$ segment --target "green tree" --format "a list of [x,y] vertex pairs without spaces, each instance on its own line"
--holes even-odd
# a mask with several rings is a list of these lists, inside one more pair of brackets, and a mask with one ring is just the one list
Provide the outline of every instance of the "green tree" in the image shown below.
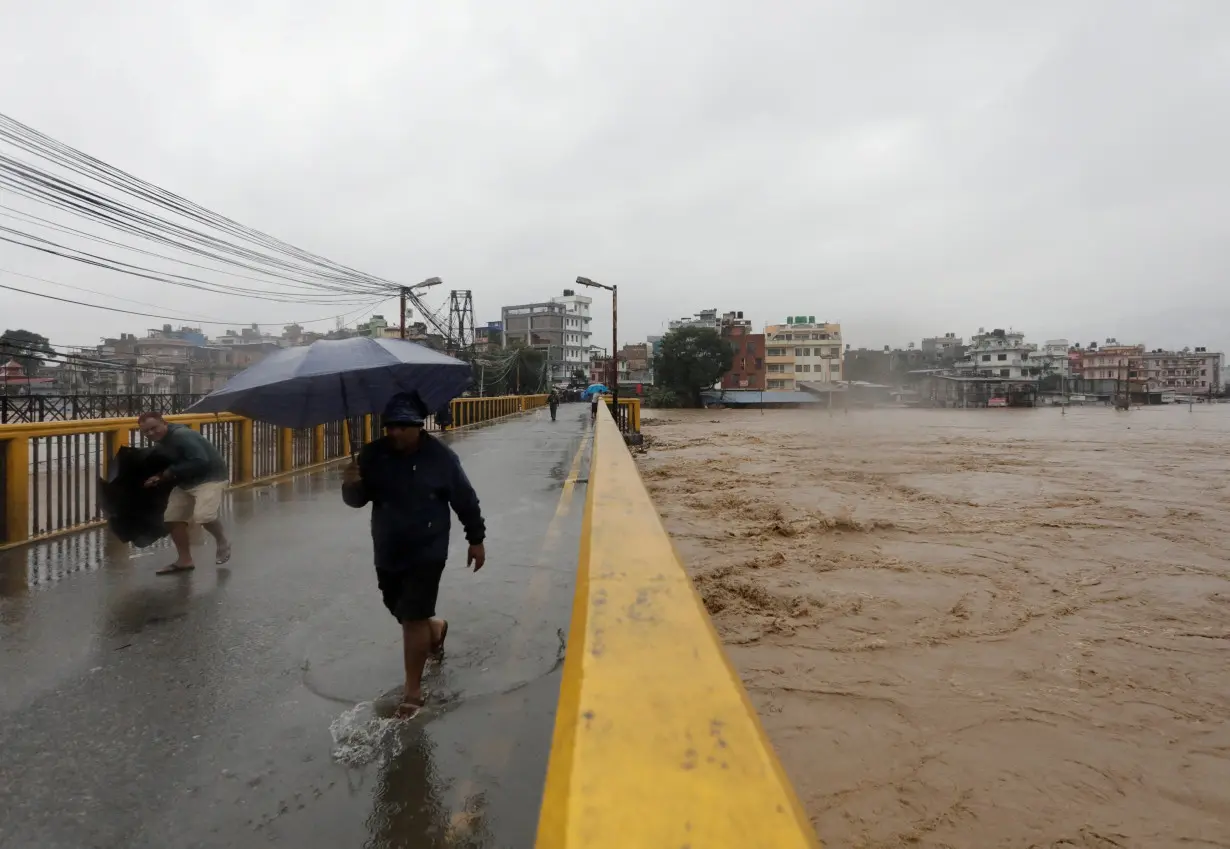
[[731,367],[733,360],[733,348],[713,328],[685,327],[668,333],[662,340],[660,353],[655,359],[655,382],[657,386],[673,391],[679,399],[696,407],[702,406],[702,392],[712,387]]
[[588,384],[588,375],[582,368],[577,368],[572,371],[570,385],[573,387],[586,387]]
[[27,376],[33,377],[44,361],[44,357],[54,357],[54,351],[51,347],[48,338],[37,333],[22,329],[10,330],[5,331],[0,337],[0,364],[14,358],[21,365]]

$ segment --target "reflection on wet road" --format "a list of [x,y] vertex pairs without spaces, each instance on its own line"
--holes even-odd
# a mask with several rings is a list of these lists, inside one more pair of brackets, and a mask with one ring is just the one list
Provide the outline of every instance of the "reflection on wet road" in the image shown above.
[[235,528],[236,555],[227,568],[200,565],[192,576],[155,577],[153,573],[172,553],[162,546],[134,552],[95,531],[0,556],[0,847],[234,847],[280,843],[302,847],[515,847],[532,845],[557,693],[577,553],[589,449],[588,408],[567,404],[554,424],[545,411],[450,437],[483,501],[488,524],[488,566],[476,575],[464,569],[464,539],[455,529],[452,556],[442,584],[440,612],[452,621],[446,658],[428,669],[433,707],[410,724],[386,719],[402,676],[400,632],[381,604],[372,568],[366,511],[349,510],[340,501],[340,471],[332,470],[233,494],[227,519]]

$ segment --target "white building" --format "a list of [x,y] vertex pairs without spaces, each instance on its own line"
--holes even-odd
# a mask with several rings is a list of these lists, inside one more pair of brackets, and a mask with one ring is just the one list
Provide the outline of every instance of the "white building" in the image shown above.
[[966,352],[967,359],[957,364],[957,370],[981,376],[1015,379],[1030,379],[1038,367],[1032,360],[1037,350],[1035,345],[1025,343],[1023,333],[1017,331],[997,329],[987,332],[981,327],[979,333],[973,336]]
[[1034,352],[1030,359],[1032,365],[1038,369],[1038,376],[1043,377],[1054,375],[1066,379],[1070,377],[1069,341],[1065,339],[1046,340],[1042,347]]
[[1221,394],[1223,386],[1224,355],[1219,352],[1208,352],[1206,348],[1197,347],[1193,350],[1169,351],[1158,349],[1143,354],[1141,365],[1148,390],[1152,392],[1171,390],[1183,395]]
[[767,325],[765,329],[766,384],[769,389],[798,390],[800,382],[829,383],[844,380],[842,332],[840,323],[817,322],[814,316],[789,316],[785,324]]
[[591,336],[591,314],[592,298],[584,295],[577,294],[575,290],[565,289],[562,295],[553,297],[552,302],[564,305],[566,311],[565,315],[563,341],[566,372],[562,377],[566,380],[574,369],[581,369],[588,375],[590,360]]
[[698,312],[693,316],[668,321],[668,330],[674,330],[693,327],[710,328],[716,331],[720,329],[721,320],[716,309],[709,309]]
[[557,383],[568,381],[576,369],[588,373],[591,360],[591,298],[577,293],[571,289],[564,289],[562,295],[553,297],[550,301],[502,307],[503,347],[525,345],[542,351],[547,358],[550,381]]

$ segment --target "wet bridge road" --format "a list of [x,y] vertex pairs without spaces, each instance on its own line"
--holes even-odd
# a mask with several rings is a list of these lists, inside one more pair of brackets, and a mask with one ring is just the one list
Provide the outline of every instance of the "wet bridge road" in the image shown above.
[[153,572],[173,555],[164,544],[140,552],[108,541],[101,530],[0,554],[0,848],[113,847],[496,847],[529,847],[533,842],[573,588],[591,439],[588,408],[566,404],[553,424],[546,411],[448,436],[480,494],[488,524],[488,564],[477,576],[464,568],[464,540],[456,524],[439,609],[452,622],[446,658],[428,669],[433,708],[409,724],[386,719],[402,679],[400,632],[381,604],[371,564],[368,512],[349,509],[340,502],[340,469],[333,469],[231,494],[227,521],[234,530],[235,556],[225,569],[212,566],[212,543],[198,543],[198,569],[189,576],[156,577]]

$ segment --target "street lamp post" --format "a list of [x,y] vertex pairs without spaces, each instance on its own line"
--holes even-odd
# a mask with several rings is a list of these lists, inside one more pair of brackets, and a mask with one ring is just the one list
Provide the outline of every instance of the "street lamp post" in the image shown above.
[[612,411],[618,421],[619,410],[618,406],[619,400],[618,371],[617,359],[618,355],[617,331],[618,323],[617,292],[617,285],[608,285],[599,283],[579,275],[576,279],[577,285],[604,289],[610,291],[612,296],[612,348],[610,358],[612,379],[611,386],[613,401]]
[[399,338],[406,339],[406,305],[408,296],[411,291],[427,288],[441,284],[442,280],[437,277],[431,277],[418,284],[408,287],[401,287],[400,294],[400,329]]

